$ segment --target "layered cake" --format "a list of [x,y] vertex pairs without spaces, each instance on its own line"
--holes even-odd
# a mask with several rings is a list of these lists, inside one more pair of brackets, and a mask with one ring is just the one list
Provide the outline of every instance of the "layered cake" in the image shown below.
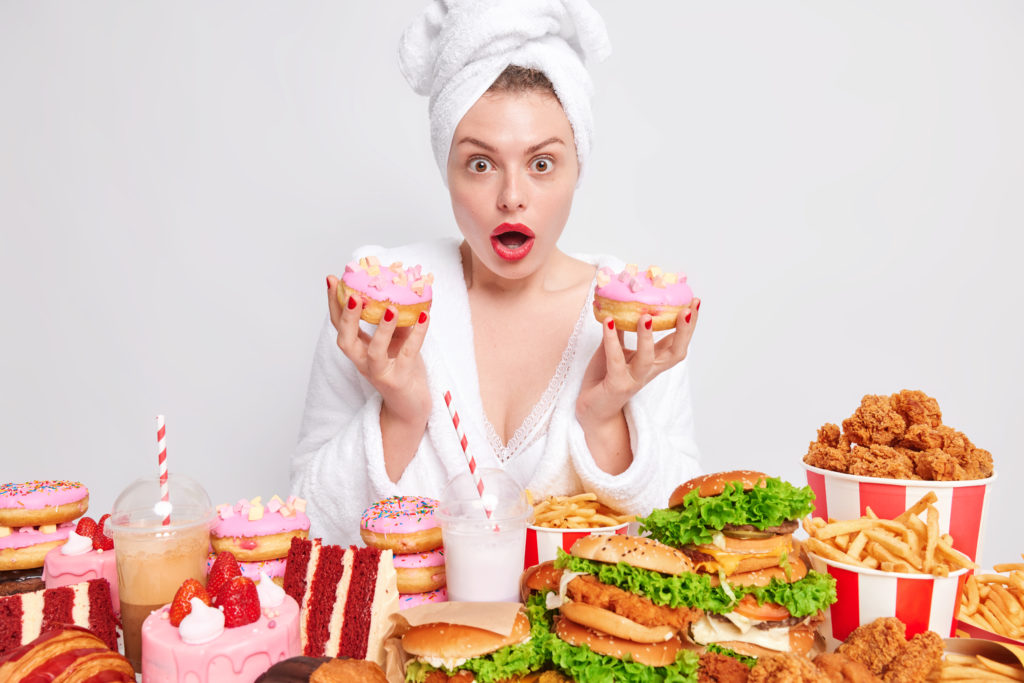
[[390,628],[390,615],[397,611],[398,602],[397,581],[390,550],[322,545],[319,539],[296,539],[292,543],[287,562],[284,590],[301,605],[301,625],[302,654],[313,657],[330,656],[372,660],[383,666],[384,659],[383,644]]
[[217,594],[212,600],[197,580],[186,581],[171,604],[153,612],[142,625],[142,676],[147,683],[216,683],[222,681],[250,683],[275,663],[299,654],[299,605],[268,577],[263,576],[258,585],[240,574],[224,581]]
[[109,583],[104,579],[94,579],[68,586],[0,597],[0,656],[32,641],[56,625],[74,625],[89,629],[109,647],[116,649],[116,636],[117,620],[112,610]]
[[118,593],[118,581],[113,541],[103,532],[104,523],[110,515],[105,515],[98,524],[88,516],[80,519],[74,531],[70,532],[66,541],[46,554],[44,562],[43,579],[47,588],[54,588],[71,585],[84,581],[103,578],[109,582],[112,606],[115,614],[120,614],[120,605]]

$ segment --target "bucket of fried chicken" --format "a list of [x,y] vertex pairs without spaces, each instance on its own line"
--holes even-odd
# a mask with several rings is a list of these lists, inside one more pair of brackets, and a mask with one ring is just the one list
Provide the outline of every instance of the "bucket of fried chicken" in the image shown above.
[[893,519],[929,492],[935,493],[941,533],[952,536],[954,547],[976,562],[981,555],[986,515],[995,476],[991,453],[974,445],[966,435],[942,423],[942,414],[936,400],[919,391],[904,390],[891,395],[867,395],[853,414],[839,425],[829,423],[820,428],[803,461],[808,483],[816,495],[814,517],[825,519],[849,519],[867,514],[869,509],[880,518]]

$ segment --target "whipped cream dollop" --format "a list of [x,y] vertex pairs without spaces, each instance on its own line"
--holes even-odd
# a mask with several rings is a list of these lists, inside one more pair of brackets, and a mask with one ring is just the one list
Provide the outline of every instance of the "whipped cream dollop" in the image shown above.
[[279,606],[283,603],[286,595],[285,591],[279,586],[268,576],[264,570],[260,570],[260,579],[256,587],[259,601],[261,608],[271,608]]
[[91,538],[77,534],[71,530],[68,535],[66,543],[61,546],[61,555],[74,556],[84,554],[93,549],[93,543]]
[[191,612],[183,618],[179,627],[179,636],[184,643],[196,645],[212,641],[224,632],[224,615],[221,610],[208,606],[200,598],[194,597],[190,599]]

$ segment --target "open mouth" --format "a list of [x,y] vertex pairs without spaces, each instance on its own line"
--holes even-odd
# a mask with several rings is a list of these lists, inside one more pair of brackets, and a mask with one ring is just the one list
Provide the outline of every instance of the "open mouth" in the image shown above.
[[509,224],[505,223],[492,230],[491,237],[492,248],[502,258],[509,261],[516,261],[525,257],[532,248],[535,235],[527,226],[520,224]]

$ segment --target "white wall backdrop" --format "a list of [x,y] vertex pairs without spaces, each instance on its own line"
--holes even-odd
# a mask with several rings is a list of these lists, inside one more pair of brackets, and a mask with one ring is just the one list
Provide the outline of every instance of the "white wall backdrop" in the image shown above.
[[[391,244],[455,233],[448,200],[430,155],[425,101],[412,93],[396,68],[399,32],[425,2],[70,2],[0,1],[0,412],[0,481],[75,477],[89,484],[98,515],[134,477],[155,472],[155,413],[167,414],[170,469],[200,477],[216,502],[287,492],[288,462],[299,424],[314,339],[325,314],[324,275],[340,272],[353,247],[368,242]],[[851,415],[862,395],[918,387],[939,399],[947,422],[993,453],[1000,476],[990,516],[985,563],[1015,560],[1024,547],[1017,529],[1021,456],[1022,300],[1018,265],[1024,245],[1024,4],[1014,0],[634,2],[594,0],[609,26],[615,54],[595,68],[598,145],[562,243],[568,250],[615,253],[630,260],[686,269],[705,306],[691,355],[699,435],[706,468],[758,467],[802,482],[800,459],[819,425]]]

